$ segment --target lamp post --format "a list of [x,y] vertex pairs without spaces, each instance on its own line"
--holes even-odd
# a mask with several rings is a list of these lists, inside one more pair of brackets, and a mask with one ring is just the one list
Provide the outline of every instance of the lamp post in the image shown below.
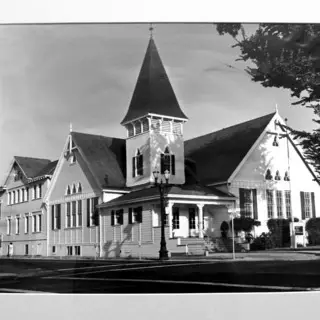
[[164,173],[164,175],[165,181],[162,180],[162,176],[160,179],[160,182],[158,182],[159,176],[159,171],[155,170],[153,173],[155,182],[155,185],[158,186],[160,195],[160,199],[161,221],[161,238],[159,255],[159,259],[162,260],[167,260],[169,259],[168,252],[166,245],[165,234],[165,213],[164,198],[165,190],[169,185],[170,172],[167,169]]

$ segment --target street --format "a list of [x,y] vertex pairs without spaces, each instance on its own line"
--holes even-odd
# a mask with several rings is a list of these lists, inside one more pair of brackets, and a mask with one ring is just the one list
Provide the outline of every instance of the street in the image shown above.
[[[92,293],[127,294],[141,293],[149,294],[164,293],[199,293],[222,292],[277,292],[300,291],[311,291],[320,289],[320,259],[301,260],[235,261],[230,260],[222,261],[206,259],[179,260],[162,262],[158,261],[121,260],[93,261],[44,260],[1,259],[0,271],[4,275],[0,279],[0,292],[27,293]],[[14,274],[9,275],[8,270],[15,270]]]

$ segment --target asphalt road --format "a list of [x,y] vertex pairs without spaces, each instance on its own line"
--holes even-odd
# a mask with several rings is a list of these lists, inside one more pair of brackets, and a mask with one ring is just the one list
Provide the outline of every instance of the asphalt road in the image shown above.
[[[1,260],[0,265],[0,271],[11,270],[16,270],[17,277],[0,279],[0,292],[7,292],[74,293],[144,294],[166,293],[164,294],[191,293],[229,292],[280,292],[317,290],[320,286],[320,260],[292,261],[226,261],[222,262],[199,260],[158,262],[160,261],[108,261],[104,262],[96,261],[81,261],[73,262],[69,261],[23,260]],[[33,271],[43,271],[31,277]],[[24,271],[19,274],[18,270]]]

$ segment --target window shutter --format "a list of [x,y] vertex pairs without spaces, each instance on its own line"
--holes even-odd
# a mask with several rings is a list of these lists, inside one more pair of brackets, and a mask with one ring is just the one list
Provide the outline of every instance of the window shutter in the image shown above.
[[135,177],[135,172],[136,168],[135,161],[135,157],[133,157],[132,160],[132,177]]
[[129,208],[128,213],[128,223],[131,224],[132,224],[132,208]]
[[52,221],[51,219],[52,226],[52,230],[54,230],[54,205],[52,205],[51,208],[51,215]]
[[160,163],[160,170],[161,172],[159,173],[164,174],[165,169],[165,165],[164,156],[165,158],[164,154],[161,154]]
[[305,213],[305,209],[304,196],[304,192],[301,191],[300,194],[301,208],[301,212],[302,220],[304,220],[306,218]]
[[315,218],[316,218],[316,214],[315,201],[315,196],[314,192],[311,192],[311,197],[312,213],[312,217]]
[[90,225],[90,208],[91,210],[90,205],[90,199],[87,199],[87,227],[91,226]]
[[174,175],[175,175],[175,156],[173,153],[171,156],[171,174]]
[[240,212],[241,216],[245,216],[244,205],[245,200],[244,195],[244,190],[243,188],[239,188],[239,192],[240,204]]
[[122,225],[123,225],[123,209],[119,210],[120,215],[119,216],[119,224]]
[[258,219],[258,215],[257,200],[257,191],[256,189],[252,189],[253,201],[253,217],[256,221]]
[[142,223],[142,214],[143,208],[142,207],[138,207],[138,222],[141,223]]
[[115,221],[115,214],[113,209],[111,212],[111,224],[113,227],[115,223],[114,219]]
[[61,229],[61,204],[58,204],[56,208],[57,212],[57,229]]
[[138,156],[137,159],[137,167],[138,175],[143,175],[143,156],[142,154]]
[[94,219],[94,222],[95,226],[99,226],[99,210],[96,206],[98,205],[98,199],[100,198],[96,197],[93,200],[93,206],[92,210]]

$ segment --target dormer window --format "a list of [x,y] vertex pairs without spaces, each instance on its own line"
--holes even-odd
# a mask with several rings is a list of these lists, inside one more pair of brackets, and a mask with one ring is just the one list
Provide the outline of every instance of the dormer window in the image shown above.
[[277,136],[274,137],[273,146],[277,146],[275,147],[279,146],[278,140]]
[[290,181],[290,178],[287,171],[286,170],[284,177],[284,181]]
[[134,177],[138,176],[142,176],[143,174],[143,155],[141,154],[139,148],[136,153],[136,156],[132,158],[132,176]]
[[175,155],[170,153],[170,151],[168,147],[166,147],[164,152],[165,153],[161,154],[161,174],[164,174],[167,169],[170,173],[170,174],[175,175]]
[[279,180],[277,181],[281,180],[281,178],[278,170],[276,172],[275,180]]
[[265,179],[268,180],[272,180],[273,178],[272,174],[271,173],[270,169],[269,168],[266,172]]

